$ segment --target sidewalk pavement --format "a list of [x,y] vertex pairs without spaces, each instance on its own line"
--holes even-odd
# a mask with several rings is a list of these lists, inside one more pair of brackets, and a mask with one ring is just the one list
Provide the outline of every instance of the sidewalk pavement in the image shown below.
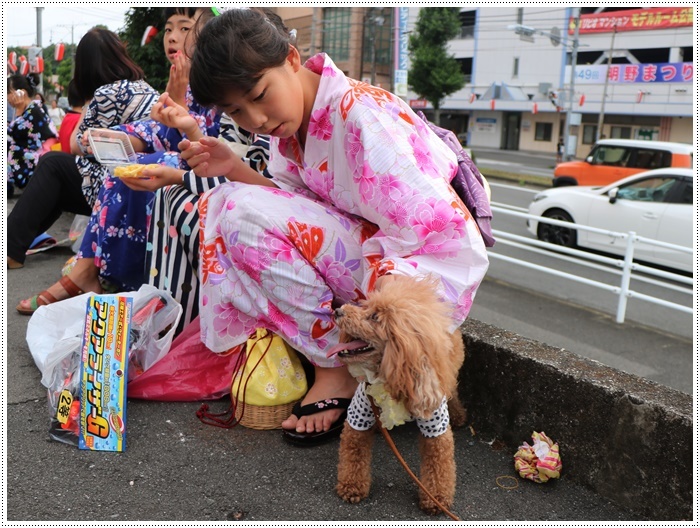
[[475,147],[471,149],[477,166],[484,175],[489,178],[497,178],[515,181],[526,181],[547,187],[551,186],[556,159],[556,155],[537,151],[513,151],[482,147]]
[[[283,443],[280,431],[259,431],[238,427],[228,430],[201,424],[195,414],[201,402],[175,403],[128,400],[125,453],[88,452],[50,440],[47,433],[49,422],[46,393],[25,341],[27,319],[13,309],[19,300],[41,291],[56,280],[62,265],[71,255],[69,248],[57,248],[29,257],[25,269],[6,271],[6,346],[5,361],[6,462],[5,475],[7,485],[6,520],[11,521],[100,521],[108,523],[127,521],[445,521],[447,516],[428,517],[417,508],[417,489],[379,436],[375,442],[373,484],[369,498],[358,505],[345,504],[334,494],[338,441],[311,449],[296,448]],[[563,478],[540,485],[518,478],[513,467],[513,454],[496,438],[485,438],[465,427],[455,432],[458,475],[456,500],[453,511],[465,521],[633,521],[640,520],[567,477],[567,446],[562,446]],[[415,425],[410,424],[390,432],[407,462],[414,469],[419,468]],[[49,232],[58,239],[66,236],[72,217],[65,214]],[[212,412],[226,410],[228,401],[213,402]]]

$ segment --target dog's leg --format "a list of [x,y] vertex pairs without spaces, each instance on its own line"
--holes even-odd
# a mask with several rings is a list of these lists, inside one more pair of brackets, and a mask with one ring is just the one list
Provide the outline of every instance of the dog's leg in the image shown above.
[[[435,438],[420,437],[419,446],[421,461],[421,481],[428,491],[446,508],[451,508],[454,499],[456,482],[456,469],[454,453],[454,442],[452,429],[448,428],[446,432]],[[419,505],[422,510],[432,515],[441,513],[440,509],[423,491],[419,489]]]
[[350,503],[358,503],[369,495],[371,480],[371,463],[372,447],[374,436],[374,430],[362,431],[354,430],[346,421],[341,437],[339,453],[337,493],[342,499]]
[[466,410],[462,403],[458,398],[456,393],[452,398],[448,400],[448,410],[450,418],[450,423],[453,428],[463,427],[466,423]]

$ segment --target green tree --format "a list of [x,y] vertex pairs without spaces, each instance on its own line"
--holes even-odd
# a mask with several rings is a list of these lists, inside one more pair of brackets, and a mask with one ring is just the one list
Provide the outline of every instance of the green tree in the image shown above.
[[[126,44],[129,55],[144,71],[146,81],[158,91],[164,91],[168,81],[170,65],[164,53],[162,40],[164,23],[162,7],[132,7],[127,13],[125,19],[125,28],[119,33],[120,37]],[[141,47],[141,40],[147,26],[153,26],[159,29],[158,35],[147,45]]]
[[465,82],[460,63],[452,55],[448,54],[447,44],[449,40],[457,36],[460,32],[461,24],[459,17],[460,7],[427,7],[420,10],[415,28],[409,38],[409,51],[411,55],[411,66],[408,73],[408,84],[419,96],[430,102],[434,109],[434,121],[438,126],[440,122],[440,108],[445,97],[459,90],[465,86]]

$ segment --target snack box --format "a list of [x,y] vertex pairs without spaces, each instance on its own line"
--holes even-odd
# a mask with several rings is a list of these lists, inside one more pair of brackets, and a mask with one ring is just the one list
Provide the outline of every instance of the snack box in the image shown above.
[[83,338],[81,370],[80,371],[80,410],[79,449],[122,452],[125,448],[127,364],[130,337],[132,298],[112,295],[93,295],[88,300]]

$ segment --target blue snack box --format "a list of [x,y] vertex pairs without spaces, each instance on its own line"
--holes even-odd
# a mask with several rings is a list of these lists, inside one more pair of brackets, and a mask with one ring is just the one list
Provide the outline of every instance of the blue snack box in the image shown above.
[[129,347],[132,305],[132,298],[112,295],[93,295],[88,300],[83,338],[82,357],[80,376],[80,423],[79,448],[87,450],[110,451],[122,452],[125,448],[127,362]]

